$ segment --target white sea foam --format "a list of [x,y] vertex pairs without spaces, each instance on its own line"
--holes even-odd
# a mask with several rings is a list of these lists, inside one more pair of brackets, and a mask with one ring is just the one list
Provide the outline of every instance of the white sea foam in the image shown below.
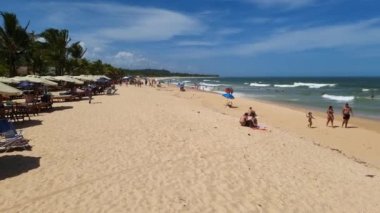
[[212,91],[213,87],[201,86],[197,87],[200,89],[198,90],[208,91]]
[[202,80],[205,82],[211,81],[212,80],[204,79],[206,80]]
[[246,82],[245,81],[244,85],[248,85],[250,83]]
[[296,85],[292,84],[293,85],[283,84],[274,84],[274,87],[286,88],[290,88],[297,87]]
[[255,83],[250,83],[250,86],[255,87],[267,87],[271,85],[269,84]]
[[205,83],[202,82],[198,84],[202,86],[215,87],[222,86],[222,84],[217,84]]
[[292,84],[275,84],[274,87],[288,88],[301,87],[307,87],[315,89],[316,87],[316,89],[324,87],[333,87],[337,84],[333,84],[317,83],[309,83],[299,82],[295,82]]
[[352,101],[355,99],[355,96],[341,96],[331,95],[326,94],[322,95],[322,97],[327,99],[334,100],[339,102],[343,102]]
[[186,81],[181,81],[184,83],[190,83],[192,81],[184,80]]
[[370,89],[362,88],[362,92],[366,92],[370,91]]
[[233,95],[235,97],[244,97],[247,95],[243,93],[234,92]]

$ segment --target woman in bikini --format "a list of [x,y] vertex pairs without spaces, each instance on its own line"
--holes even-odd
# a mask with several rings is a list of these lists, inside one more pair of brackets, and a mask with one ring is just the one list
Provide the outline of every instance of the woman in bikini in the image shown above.
[[326,125],[327,127],[330,122],[331,122],[331,126],[334,127],[333,123],[334,119],[334,111],[332,106],[329,106],[328,110],[327,111],[327,121]]

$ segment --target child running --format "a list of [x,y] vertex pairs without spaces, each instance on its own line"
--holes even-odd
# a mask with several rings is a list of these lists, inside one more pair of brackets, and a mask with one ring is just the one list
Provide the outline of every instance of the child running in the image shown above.
[[308,124],[309,122],[308,127],[311,128],[312,126],[312,119],[316,119],[312,116],[312,112],[309,112],[306,116],[308,119]]

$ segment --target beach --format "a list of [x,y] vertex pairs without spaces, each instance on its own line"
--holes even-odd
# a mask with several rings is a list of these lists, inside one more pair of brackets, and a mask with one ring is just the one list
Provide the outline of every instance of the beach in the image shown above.
[[[380,208],[380,122],[354,117],[350,121],[349,128],[341,128],[341,118],[337,110],[335,124],[340,127],[333,128],[325,126],[326,119],[324,113],[315,113],[314,128],[307,128],[306,109],[297,108],[237,97],[233,102],[237,108],[224,107],[225,100],[221,95],[188,89],[185,93],[174,87],[159,88],[127,86],[118,87],[118,94],[113,96],[95,96],[91,105],[86,101],[54,103],[55,111],[32,117],[32,121],[16,125],[23,133],[33,147],[32,151],[0,153],[0,212],[377,212]],[[267,130],[256,130],[239,126],[239,118],[251,105],[257,113],[260,126],[265,126]]]

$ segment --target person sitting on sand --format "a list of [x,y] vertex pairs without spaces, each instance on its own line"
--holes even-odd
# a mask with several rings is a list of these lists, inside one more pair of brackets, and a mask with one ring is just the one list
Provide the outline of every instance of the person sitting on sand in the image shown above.
[[256,115],[257,116],[255,112],[253,111],[251,111],[247,119],[250,123],[250,127],[254,128],[258,128],[258,123],[257,119]]
[[348,121],[349,121],[351,113],[353,116],[353,113],[352,108],[348,105],[350,104],[346,103],[342,110],[343,117],[342,128],[344,125],[346,129],[347,127]]
[[312,116],[312,112],[309,112],[306,116],[308,119],[308,124],[309,122],[308,127],[311,128],[312,126],[312,119],[316,119]]
[[246,126],[247,125],[248,113],[244,113],[241,117],[239,123],[240,121],[241,126]]
[[251,118],[250,120],[248,113],[244,113],[241,117],[239,123],[240,121],[241,126],[251,127],[253,126],[253,122]]
[[333,123],[334,119],[334,113],[333,106],[329,106],[328,110],[327,111],[327,121],[326,125],[327,127],[330,122],[331,122],[331,126],[334,127]]

